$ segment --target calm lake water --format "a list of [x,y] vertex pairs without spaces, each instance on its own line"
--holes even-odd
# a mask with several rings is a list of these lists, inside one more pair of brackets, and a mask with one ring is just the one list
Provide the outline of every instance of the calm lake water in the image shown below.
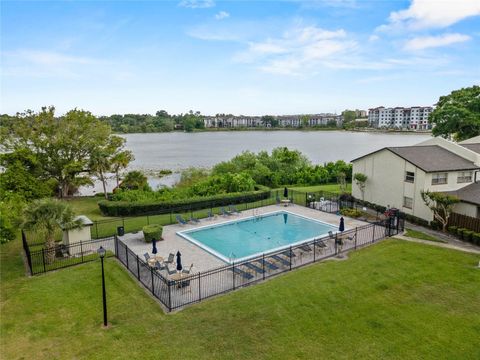
[[[255,152],[263,150],[271,151],[275,147],[285,146],[291,149],[297,149],[307,156],[315,164],[322,164],[330,161],[343,160],[347,162],[366,153],[388,146],[403,146],[412,145],[430,138],[429,134],[395,134],[333,131],[227,131],[221,132],[186,133],[163,133],[131,134],[121,135],[127,140],[126,147],[134,153],[135,159],[128,169],[153,170],[167,169],[178,171],[192,166],[197,167],[210,167],[222,161],[228,160],[243,151],[249,150]],[[161,179],[150,177],[150,182],[153,187],[164,184],[171,185],[178,179],[178,175],[172,175]],[[94,187],[80,189],[82,195],[90,195],[96,191],[102,191],[98,184]]]

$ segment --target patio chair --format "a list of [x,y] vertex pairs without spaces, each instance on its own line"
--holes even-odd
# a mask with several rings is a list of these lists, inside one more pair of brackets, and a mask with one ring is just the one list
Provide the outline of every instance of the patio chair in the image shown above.
[[228,216],[232,215],[232,213],[224,208],[225,207],[221,207],[221,214],[224,216]]
[[145,260],[147,263],[150,258],[150,255],[147,253],[144,254]]
[[167,267],[163,264],[162,264],[158,261],[156,261],[155,266],[154,265],[155,270],[160,271],[164,270]]
[[184,219],[183,219],[181,215],[177,214],[178,215],[175,215],[177,222],[182,225],[186,225],[187,223],[188,222]]
[[240,212],[236,209],[235,205],[229,205],[229,211],[234,214],[240,214]]
[[335,236],[332,231],[329,231],[328,234],[331,239],[334,239],[335,237]]
[[290,266],[290,261],[288,261],[288,260],[277,255],[274,255],[270,257],[277,262],[278,262],[285,266]]
[[172,275],[177,273],[176,269],[172,270],[171,270],[167,264],[165,264],[165,269],[168,274],[168,275]]
[[174,263],[175,255],[176,254],[170,253],[167,260],[164,261],[164,262],[166,265],[171,264],[173,264]]
[[304,251],[307,252],[308,252],[312,251],[311,247],[308,245],[306,244],[301,246],[298,248]]
[[190,274],[191,271],[193,267],[193,262],[188,269],[184,269],[183,268],[182,273],[186,274]]

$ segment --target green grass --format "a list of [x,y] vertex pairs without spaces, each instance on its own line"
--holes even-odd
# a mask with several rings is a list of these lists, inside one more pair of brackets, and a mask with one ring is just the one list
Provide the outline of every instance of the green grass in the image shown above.
[[21,245],[18,240],[1,247],[1,344],[2,359],[19,359],[33,357],[37,359],[250,359],[340,359],[480,359],[480,271],[477,266],[480,256],[420,244],[391,240],[351,253],[346,261],[328,261],[296,270],[263,283],[221,296],[187,308],[181,312],[165,315],[158,305],[114,259],[106,260],[106,278],[110,329],[102,329],[100,263],[96,261],[32,278],[25,277],[20,254]]
[[420,231],[415,230],[406,228],[405,236],[418,239],[436,242],[442,242],[444,243],[445,241],[441,239],[435,237]]
[[[311,192],[326,191],[334,193],[342,193],[338,184],[322,184],[324,185],[306,186],[300,186],[288,187],[292,189],[305,192]],[[347,184],[347,192],[351,194],[351,184]]]

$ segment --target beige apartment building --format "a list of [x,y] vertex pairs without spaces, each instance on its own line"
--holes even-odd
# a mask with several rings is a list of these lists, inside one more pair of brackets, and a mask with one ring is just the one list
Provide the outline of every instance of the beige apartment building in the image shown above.
[[361,173],[366,175],[367,179],[363,193],[356,183],[352,183],[352,193],[355,197],[375,204],[397,208],[404,212],[429,221],[433,221],[433,214],[423,201],[421,195],[421,190],[429,190],[433,192],[443,192],[458,196],[461,202],[455,206],[454,211],[461,214],[474,217],[480,217],[480,136],[456,144],[441,138],[433,138],[413,146],[397,147],[386,147],[353,160],[353,173]]

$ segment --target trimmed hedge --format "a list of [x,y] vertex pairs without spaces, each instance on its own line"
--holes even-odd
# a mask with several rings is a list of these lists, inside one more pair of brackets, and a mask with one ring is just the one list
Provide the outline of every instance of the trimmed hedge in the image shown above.
[[158,241],[162,240],[162,236],[163,228],[161,225],[157,224],[150,224],[152,225],[147,225],[143,227],[143,231],[145,242],[151,243],[153,239],[154,239]]
[[211,207],[226,206],[234,204],[253,202],[269,198],[271,192],[269,188],[257,186],[260,190],[249,192],[224,194],[206,197],[184,199],[171,201],[157,202],[137,202],[115,201],[100,201],[98,204],[103,215],[110,216],[129,216],[151,214],[159,214],[168,213],[173,211],[178,212],[204,209]]

